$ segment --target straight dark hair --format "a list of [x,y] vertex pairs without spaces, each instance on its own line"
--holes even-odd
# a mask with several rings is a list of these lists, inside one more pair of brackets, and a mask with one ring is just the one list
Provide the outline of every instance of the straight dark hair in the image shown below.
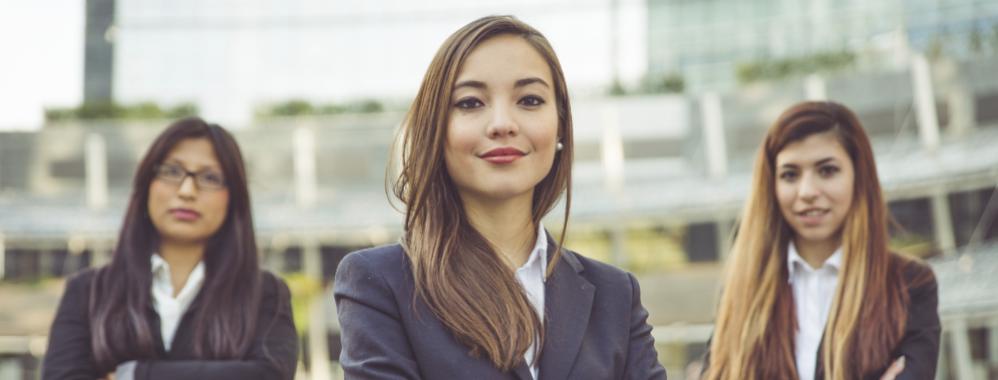
[[233,136],[220,126],[192,117],[176,121],[157,137],[138,166],[133,183],[133,189],[113,257],[109,265],[97,269],[90,292],[89,316],[92,336],[91,345],[99,374],[113,371],[117,364],[127,360],[152,359],[157,356],[153,331],[146,317],[153,307],[151,300],[151,256],[159,247],[160,237],[148,214],[149,188],[155,177],[154,169],[180,141],[188,139],[204,138],[210,141],[220,164],[230,196],[225,220],[219,230],[207,241],[203,260],[205,264],[205,281],[194,305],[193,317],[194,355],[200,359],[239,359],[245,356],[254,337],[261,294],[260,271],[245,170],[241,152]]

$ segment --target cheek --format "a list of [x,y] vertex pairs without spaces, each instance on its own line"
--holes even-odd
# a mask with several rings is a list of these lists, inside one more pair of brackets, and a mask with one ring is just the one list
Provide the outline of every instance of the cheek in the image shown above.
[[459,177],[468,171],[461,168],[468,168],[478,143],[477,136],[459,123],[453,123],[449,126],[444,148],[443,157],[449,174],[453,177]]
[[168,203],[174,193],[169,189],[155,181],[150,184],[147,207],[151,214],[158,214],[159,212],[168,208]]
[[451,178],[465,171],[460,170],[461,164],[458,159],[461,155],[458,147],[451,143],[455,141],[449,137],[444,147],[443,156],[445,167]]
[[836,202],[843,211],[847,211],[850,209],[853,202],[854,184],[854,179],[851,173],[847,176],[843,176],[842,180],[835,184],[834,195]]
[[835,200],[836,203],[842,211],[843,213],[848,212],[851,207],[852,209],[853,197],[853,183],[851,179],[849,181],[845,181],[836,189]]
[[227,191],[221,191],[208,199],[210,207],[215,224],[220,224],[226,218],[229,200],[229,195]]
[[557,112],[553,108],[548,111],[550,112],[545,112],[542,122],[542,128],[538,128],[543,132],[543,136],[550,141],[553,141],[557,139],[558,131],[560,122],[558,118]]
[[475,129],[465,117],[451,117],[448,124],[445,145],[445,150],[452,150],[458,152],[462,152],[473,151],[478,140],[479,134],[475,133]]
[[780,208],[785,214],[791,211],[795,199],[796,189],[793,185],[777,181],[775,186],[776,194],[776,200]]

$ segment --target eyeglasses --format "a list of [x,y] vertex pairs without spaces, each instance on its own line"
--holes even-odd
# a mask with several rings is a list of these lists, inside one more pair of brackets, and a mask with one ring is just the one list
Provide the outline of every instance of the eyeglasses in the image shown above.
[[180,185],[189,176],[193,178],[195,183],[199,189],[206,190],[220,190],[226,188],[226,184],[222,175],[216,171],[210,170],[206,170],[198,172],[191,172],[178,165],[172,164],[160,164],[155,169],[156,178],[172,184]]

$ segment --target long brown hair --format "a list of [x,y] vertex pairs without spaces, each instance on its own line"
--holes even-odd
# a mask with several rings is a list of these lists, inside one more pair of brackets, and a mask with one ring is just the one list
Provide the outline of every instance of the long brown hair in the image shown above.
[[245,171],[241,152],[233,136],[220,126],[208,123],[198,118],[185,118],[172,124],[156,138],[138,166],[130,199],[111,263],[97,270],[91,288],[89,310],[93,353],[99,373],[112,372],[117,364],[128,360],[151,359],[157,357],[154,340],[155,333],[145,316],[152,305],[150,289],[152,280],[150,256],[158,249],[159,235],[148,214],[149,187],[155,178],[154,167],[162,162],[173,147],[184,139],[205,138],[211,142],[222,170],[230,197],[225,222],[206,244],[204,260],[206,272],[204,285],[197,298],[197,308],[193,315],[194,357],[204,359],[243,359],[254,338],[261,292],[260,272]]
[[852,160],[855,175],[853,202],[841,230],[844,260],[826,326],[821,351],[824,378],[834,380],[863,378],[883,371],[892,360],[891,351],[902,337],[908,304],[908,296],[901,271],[907,260],[888,251],[888,212],[882,195],[873,154],[869,140],[856,116],[844,106],[830,102],[803,102],[784,112],[769,130],[756,159],[750,194],[746,202],[728,264],[712,342],[710,367],[706,373],[707,379],[797,379],[794,355],[794,337],[797,327],[792,289],[788,283],[787,246],[795,234],[781,215],[775,194],[775,162],[777,154],[787,145],[817,133],[833,133]]
[[[425,302],[432,311],[475,356],[483,355],[498,368],[508,371],[523,361],[523,356],[535,338],[543,340],[543,323],[533,309],[515,275],[486,238],[470,224],[455,187],[445,167],[443,156],[454,83],[464,60],[483,41],[499,35],[513,35],[521,37],[533,47],[549,65],[553,79],[559,123],[558,134],[564,149],[557,153],[550,171],[535,188],[532,203],[532,220],[535,224],[554,207],[562,194],[566,193],[565,214],[562,226],[562,239],[567,225],[571,194],[569,186],[573,151],[571,114],[566,84],[560,64],[548,41],[537,30],[510,16],[491,16],[476,20],[458,30],[445,41],[431,62],[418,93],[402,125],[401,134],[401,171],[394,184],[394,193],[406,206],[403,243],[412,267],[417,297]],[[547,276],[551,273],[560,255],[562,240],[550,256]]]

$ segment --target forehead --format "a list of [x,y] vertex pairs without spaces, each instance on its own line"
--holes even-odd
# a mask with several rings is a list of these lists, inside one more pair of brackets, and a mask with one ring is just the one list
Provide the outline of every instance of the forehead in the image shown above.
[[849,161],[848,154],[835,134],[829,131],[810,135],[802,139],[787,144],[776,156],[776,166],[787,164],[804,165],[812,164],[825,159],[830,158]]
[[505,34],[492,37],[482,42],[472,50],[463,63],[459,71],[456,82],[471,80],[483,81],[487,84],[497,85],[506,82],[511,82],[528,77],[538,77],[551,85],[551,72],[547,62],[537,50],[521,36]]
[[212,168],[219,169],[220,165],[213,147],[211,141],[206,138],[188,138],[180,141],[171,149],[164,159],[164,161],[176,162],[184,165],[187,170],[198,170],[204,168]]

